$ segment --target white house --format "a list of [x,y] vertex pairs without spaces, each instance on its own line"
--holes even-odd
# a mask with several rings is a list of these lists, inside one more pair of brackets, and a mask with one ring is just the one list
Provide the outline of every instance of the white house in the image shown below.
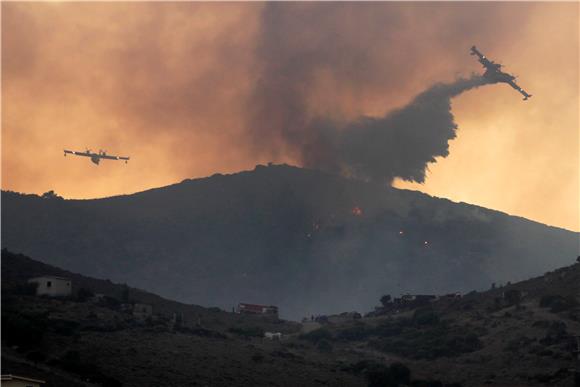
[[0,379],[1,381],[0,383],[2,387],[39,387],[43,384],[45,384],[45,381],[36,379],[8,374],[9,375],[1,375]]
[[282,333],[280,332],[265,332],[264,335],[265,338],[271,340],[281,340],[282,338]]
[[37,295],[47,295],[53,297],[59,297],[70,296],[72,291],[72,284],[70,279],[62,277],[52,276],[41,276],[43,277],[38,277],[28,280],[29,283],[37,283],[38,285],[36,292]]

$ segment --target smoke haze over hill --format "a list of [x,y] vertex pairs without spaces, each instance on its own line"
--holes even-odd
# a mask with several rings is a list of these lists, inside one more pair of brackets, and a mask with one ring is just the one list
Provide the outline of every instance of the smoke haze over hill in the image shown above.
[[[408,168],[373,155],[373,161],[389,162],[384,171],[369,170],[355,150],[328,143],[320,131],[340,132],[347,128],[357,128],[365,116],[378,122],[437,82],[450,83],[482,68],[467,52],[473,43],[519,76],[524,87],[535,94],[534,100],[522,103],[512,89],[502,84],[467,93],[454,100],[453,113],[461,132],[449,147],[450,156],[431,164],[429,178],[415,188],[439,196],[478,204],[573,229],[578,229],[578,108],[578,3],[449,3],[371,2],[267,3],[140,2],[11,2],[2,4],[2,85],[3,91],[2,188],[40,194],[51,189],[68,198],[93,198],[134,192],[194,177],[243,170],[268,161],[309,165],[388,180],[393,173],[420,180],[422,163],[446,148],[428,149]],[[99,149],[132,156],[127,169],[111,162],[98,167],[62,156],[62,148]],[[472,175],[483,162],[489,173]],[[554,133],[547,145],[543,134]]]
[[270,166],[228,176],[217,175],[131,195],[84,201],[50,199],[2,192],[2,246],[80,273],[127,283],[184,302],[229,309],[240,301],[279,305],[283,316],[297,319],[309,314],[371,309],[382,294],[463,292],[487,288],[492,284],[523,279],[566,264],[576,257],[578,234],[550,227],[479,207],[437,199],[416,192],[392,189],[381,185],[346,179],[316,171],[285,166]]

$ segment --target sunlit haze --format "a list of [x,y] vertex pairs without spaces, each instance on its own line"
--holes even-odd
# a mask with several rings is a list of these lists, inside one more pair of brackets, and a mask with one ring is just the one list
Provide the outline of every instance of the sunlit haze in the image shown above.
[[[263,98],[256,98],[256,90],[268,88],[268,96],[285,101],[285,91],[276,87],[286,79],[299,80],[301,102],[292,108],[308,121],[320,117],[345,122],[361,116],[380,116],[400,107],[430,85],[483,71],[481,66],[468,50],[474,44],[492,59],[504,64],[505,71],[518,75],[517,82],[534,97],[524,102],[519,94],[506,84],[487,85],[464,93],[453,100],[452,110],[458,127],[457,138],[450,142],[450,155],[430,164],[425,184],[395,180],[395,187],[419,190],[440,197],[475,204],[572,230],[579,230],[579,78],[578,3],[328,3],[265,4],[261,3],[2,3],[2,189],[37,194],[52,190],[67,198],[92,198],[131,193],[192,178],[244,170],[269,161],[303,165],[303,161],[286,136],[267,134],[260,123]],[[131,157],[129,164],[105,160],[98,166],[83,158],[63,157],[63,148],[82,151],[88,148]],[[289,110],[284,112],[263,122],[284,125]],[[281,52],[270,51],[266,37],[280,40]],[[277,78],[263,78],[263,70],[277,68]]]

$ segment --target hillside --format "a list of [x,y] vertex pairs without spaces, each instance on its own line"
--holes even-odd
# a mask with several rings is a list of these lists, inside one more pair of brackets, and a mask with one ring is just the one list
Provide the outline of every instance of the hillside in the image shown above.
[[[128,300],[123,301],[122,291],[126,286],[83,276],[41,263],[24,256],[2,250],[2,372],[30,376],[49,381],[49,386],[162,386],[203,385],[220,386],[274,385],[282,386],[316,385],[316,379],[333,386],[364,386],[362,377],[335,370],[331,360],[320,363],[312,360],[308,361],[292,355],[281,345],[256,338],[268,330],[289,334],[299,332],[299,324],[266,317],[236,314],[178,303],[134,288],[128,288]],[[53,299],[33,296],[27,288],[26,279],[40,275],[52,275],[65,276],[73,281],[73,297]],[[139,320],[122,309],[120,302],[145,303],[153,305],[153,315],[145,320]],[[105,302],[81,296],[81,290],[93,293],[102,293],[108,297]],[[178,325],[171,322],[172,313],[180,313],[184,317]]]
[[[571,386],[573,378],[575,335],[580,335],[580,264],[558,269],[543,276],[482,292],[471,292],[462,298],[437,300],[420,306],[411,304],[394,307],[391,303],[362,318],[336,320],[332,315],[328,322],[300,324],[257,316],[247,316],[178,303],[129,287],[130,302],[150,302],[155,306],[152,318],[137,320],[113,302],[104,303],[80,296],[80,288],[93,292],[100,291],[121,303],[124,286],[75,274],[2,250],[2,358],[3,372],[30,376],[47,380],[48,386],[141,386],[145,385],[278,386],[353,386],[474,387],[483,385],[502,386]],[[53,274],[72,278],[74,291],[72,297],[57,299],[32,296],[24,284],[28,272],[32,275]],[[260,336],[267,330],[285,332],[281,341],[270,341]],[[185,316],[183,324],[173,325],[168,317],[172,312],[182,312]]]
[[240,301],[278,305],[283,316],[297,319],[310,314],[371,309],[372,301],[387,293],[439,293],[487,289],[493,283],[522,280],[570,263],[577,254],[578,234],[476,206],[435,198],[413,191],[399,190],[310,170],[280,165],[270,165],[231,175],[216,175],[134,194],[94,200],[66,200],[2,191],[2,247],[40,258],[45,262],[87,275],[124,283],[184,302],[229,309]]

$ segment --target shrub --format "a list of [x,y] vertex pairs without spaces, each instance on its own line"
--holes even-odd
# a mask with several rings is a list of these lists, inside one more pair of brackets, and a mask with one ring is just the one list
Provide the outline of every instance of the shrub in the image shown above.
[[406,319],[399,319],[394,321],[386,321],[381,324],[375,328],[374,332],[377,336],[384,337],[389,337],[398,335],[402,333],[404,326],[410,322]]
[[50,321],[50,326],[54,332],[60,335],[67,336],[72,336],[76,332],[80,325],[77,321],[60,319],[54,319]]
[[569,310],[575,307],[579,304],[575,298],[571,296],[565,297],[558,295],[545,295],[540,300],[540,307],[549,308],[552,313],[556,313],[564,311]]
[[202,337],[212,338],[219,339],[227,339],[226,335],[220,332],[199,327],[193,328],[181,327],[178,331],[183,333],[190,334]]
[[252,361],[259,363],[263,361],[265,357],[263,356],[265,355],[257,353],[253,355],[251,359],[252,359]]
[[255,326],[251,327],[233,327],[229,329],[230,332],[244,337],[264,337],[264,331],[262,328]]
[[119,310],[121,304],[119,300],[113,297],[108,296],[104,296],[100,301],[100,305],[107,308],[114,310]]
[[105,375],[93,364],[83,361],[78,351],[67,351],[58,361],[56,364],[66,371],[73,373],[82,377],[85,379],[92,381],[104,386],[111,387],[122,387],[122,383],[114,378]]
[[362,360],[344,368],[345,371],[349,371],[357,375],[368,369],[370,369],[376,362],[368,360]]
[[483,347],[476,333],[467,331],[466,327],[448,327],[444,325],[438,325],[433,327],[419,329],[415,328],[407,329],[399,335],[391,337],[383,337],[369,342],[370,346],[387,353],[393,353],[408,357],[419,359],[434,359],[440,357],[453,357],[461,354],[475,351]]
[[367,379],[369,387],[395,387],[403,385],[407,385],[410,383],[411,375],[410,369],[401,363],[394,363],[387,367],[386,365],[377,363],[367,363]]
[[326,339],[320,339],[317,344],[317,348],[320,352],[324,352],[327,353],[332,352],[333,348],[332,344]]
[[380,301],[383,306],[384,307],[385,307],[389,306],[392,301],[391,295],[385,295],[381,297]]
[[38,283],[19,282],[14,284],[3,286],[2,291],[4,294],[25,295],[31,296],[35,295],[38,287]]
[[522,293],[518,290],[514,289],[510,289],[504,293],[504,297],[508,304],[510,305],[514,305],[519,306],[522,298]]
[[40,317],[28,316],[16,313],[12,313],[2,310],[2,339],[9,346],[17,345],[25,349],[27,348],[36,347],[41,344],[44,334],[44,318]]
[[416,309],[413,315],[413,320],[416,324],[423,325],[435,325],[439,323],[440,319],[438,315],[430,308],[424,308],[420,309]]
[[389,368],[385,365],[380,364],[376,364],[369,368],[366,375],[369,387],[390,387],[394,386],[391,381]]
[[392,380],[397,384],[401,384],[408,385],[410,381],[410,376],[411,374],[410,369],[400,362],[397,362],[390,365],[389,370]]
[[355,326],[348,328],[342,330],[338,332],[337,337],[338,339],[346,341],[361,341],[367,338],[373,334],[373,329],[367,327],[363,325],[359,326]]
[[308,333],[300,335],[299,338],[305,340],[309,341],[313,343],[317,343],[321,340],[325,339],[326,340],[332,340],[332,334],[327,329],[323,328],[319,328]]
[[411,387],[444,387],[442,382],[438,380],[415,380],[411,383]]
[[76,297],[77,301],[81,302],[85,302],[94,297],[94,293],[88,289],[84,288],[80,288],[77,293]]

